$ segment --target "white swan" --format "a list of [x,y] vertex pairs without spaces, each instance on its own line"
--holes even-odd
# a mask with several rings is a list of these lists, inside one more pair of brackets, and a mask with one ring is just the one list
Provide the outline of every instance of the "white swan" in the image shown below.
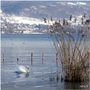
[[19,67],[18,65],[19,72],[24,73],[29,73],[29,67],[27,66],[20,65]]
[[21,73],[25,74],[29,74],[29,68],[30,67],[21,65],[17,67],[18,69],[18,70],[14,72],[17,74],[23,74]]
[[18,71],[16,71],[14,72],[18,74],[25,73],[25,74],[29,73],[29,66],[24,66],[19,64],[19,58],[17,58],[17,65]]

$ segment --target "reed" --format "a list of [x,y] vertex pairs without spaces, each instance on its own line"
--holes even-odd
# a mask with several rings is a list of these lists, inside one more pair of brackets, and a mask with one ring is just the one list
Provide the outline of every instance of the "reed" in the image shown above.
[[[89,49],[86,44],[86,40],[87,34],[86,36],[86,31],[81,28],[76,32],[73,33],[64,29],[64,27],[60,26],[59,27],[59,23],[58,25],[57,23],[53,25],[53,35],[56,35],[56,39],[58,44],[59,44],[58,50],[60,59],[58,62],[60,62],[61,61],[64,74],[64,80],[67,81],[84,81],[89,80],[89,70],[90,54]],[[74,34],[77,36],[72,35]]]

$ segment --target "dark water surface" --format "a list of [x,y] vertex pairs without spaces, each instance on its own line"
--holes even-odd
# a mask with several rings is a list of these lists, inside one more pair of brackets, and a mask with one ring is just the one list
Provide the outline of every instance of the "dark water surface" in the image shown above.
[[[8,34],[9,35],[2,35],[1,38],[1,56],[3,61],[5,62],[1,63],[1,89],[4,90],[63,90],[78,89],[87,88],[86,90],[88,90],[87,86],[87,83],[65,83],[60,80],[57,82],[55,78],[54,78],[54,80],[49,79],[55,77],[57,75],[57,71],[56,58],[56,53],[52,40],[49,35],[45,34],[40,34],[22,35],[15,35],[17,34],[12,35]],[[30,68],[30,73],[28,74],[19,74],[19,75],[14,72],[17,71],[19,65],[29,66]],[[33,63],[31,66],[31,52],[33,52]],[[42,52],[44,53],[43,59],[44,61],[42,65]],[[18,64],[17,62],[17,57],[19,60]]]

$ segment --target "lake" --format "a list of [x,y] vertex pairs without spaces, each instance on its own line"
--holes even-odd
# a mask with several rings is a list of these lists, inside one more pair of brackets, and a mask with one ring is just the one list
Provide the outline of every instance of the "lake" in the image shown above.
[[[1,36],[1,59],[4,61],[1,64],[1,89],[4,90],[61,90],[74,89],[87,88],[87,90],[88,90],[87,85],[87,83],[66,83],[60,81],[62,80],[57,81],[56,79],[51,80],[51,78],[55,77],[58,73],[58,67],[56,63],[56,52],[55,48],[53,44],[52,38],[47,34],[28,34],[24,35],[20,34],[4,34],[2,35]],[[24,74],[16,74],[15,71],[17,71],[19,65],[29,66],[30,70],[29,74],[28,75]],[[33,53],[33,64],[31,64],[31,53]],[[59,73],[61,76],[61,66],[59,69]],[[18,64],[17,62],[17,58],[19,59]],[[43,59],[43,64],[42,62]]]

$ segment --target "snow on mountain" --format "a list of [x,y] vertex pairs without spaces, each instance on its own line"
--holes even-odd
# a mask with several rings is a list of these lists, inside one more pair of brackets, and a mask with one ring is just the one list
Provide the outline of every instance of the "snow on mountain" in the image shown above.
[[1,21],[0,19],[1,25],[2,34],[3,33],[35,33],[33,32],[38,33],[46,33],[46,30],[49,24],[45,23],[43,20],[35,18],[27,17],[22,16],[24,17],[20,16],[10,15],[8,15],[4,13],[0,13]]
[[[67,21],[69,19],[70,15],[72,15],[73,16],[72,21],[68,21],[71,25],[77,25],[81,24],[81,15],[83,15],[85,13],[89,15],[90,15],[90,2],[88,1],[89,2],[81,1],[75,1],[77,2],[73,1],[74,2],[70,1],[65,1],[67,2],[59,1],[43,1],[45,2],[41,1],[36,2],[30,1],[2,1],[1,4],[1,9],[3,10],[0,10],[1,21],[0,21],[2,26],[1,29],[3,33],[35,33],[33,32],[38,33],[46,33],[47,31],[48,25],[52,25],[55,21],[59,20],[61,21],[64,17]],[[43,20],[43,18],[47,18],[47,22],[46,24]],[[51,21],[50,20],[51,16],[53,18],[53,22]],[[75,21],[74,23],[76,17],[77,19],[76,23]]]
[[[2,10],[0,15],[1,17],[1,22],[0,20],[1,24],[1,27],[2,33],[22,33],[26,34],[24,33],[28,34],[32,33],[33,35],[33,33],[37,34],[40,33],[38,34],[43,33],[47,33],[48,32],[48,28],[49,26],[54,24],[55,22],[59,22],[58,21],[53,19],[53,21],[49,19],[45,20],[47,21],[45,24],[45,21],[40,19],[28,17],[11,15],[8,15],[4,13],[2,13]],[[68,22],[69,26],[64,26],[67,27],[74,27],[74,28],[78,26],[82,26],[83,25],[82,22],[82,18],[84,23],[88,18],[89,20],[89,16],[88,16],[84,18],[83,15],[78,15],[80,16],[74,16],[73,15],[72,20],[66,19],[66,22]],[[63,25],[63,20],[60,20],[60,24]]]
[[44,21],[43,21],[39,19],[26,17],[18,16],[13,15],[11,16],[6,17],[7,20],[10,20],[6,22],[13,23],[20,23],[33,25],[34,24],[38,25],[39,24],[44,24],[45,25]]
[[88,4],[84,2],[67,2],[68,5],[83,5],[81,6],[86,5]]
[[41,24],[46,25],[46,23],[44,23],[44,21],[40,19],[28,17],[23,16],[9,15],[4,13],[3,14],[1,10],[0,16],[1,16],[3,20],[4,18],[7,22],[12,23],[17,23],[30,24],[30,25],[37,24],[35,25]]

